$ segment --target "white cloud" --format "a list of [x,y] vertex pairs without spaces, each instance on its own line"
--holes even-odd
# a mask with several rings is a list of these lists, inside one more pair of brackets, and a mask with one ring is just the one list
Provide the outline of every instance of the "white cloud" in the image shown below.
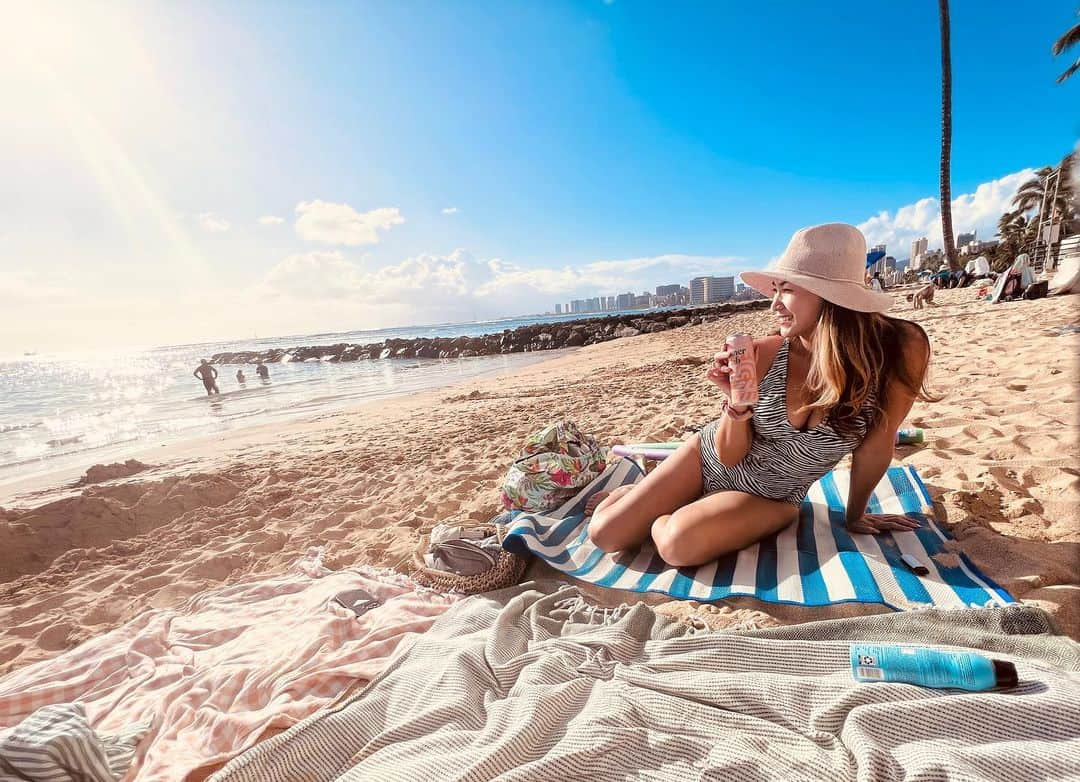
[[296,208],[297,219],[295,226],[297,234],[303,239],[327,244],[353,246],[379,243],[379,231],[387,231],[393,226],[403,223],[404,219],[398,208],[380,208],[364,213],[359,213],[347,204],[338,204],[316,200],[299,203]]
[[338,299],[354,295],[362,289],[362,272],[356,265],[346,260],[340,252],[334,251],[327,252],[316,251],[287,257],[271,269],[265,276],[262,283],[263,291],[270,294],[287,296],[299,299]]
[[[934,197],[927,197],[898,209],[893,213],[883,211],[858,225],[865,235],[869,246],[885,243],[890,254],[898,258],[908,257],[912,241],[927,236],[930,248],[942,248],[942,233],[939,200]],[[977,231],[979,238],[984,240],[996,235],[998,221],[1002,214],[1011,209],[1011,201],[1019,187],[1034,175],[1034,169],[1028,168],[979,185],[975,192],[956,196],[952,202],[953,229],[956,234]]]
[[293,299],[304,309],[326,313],[365,313],[365,317],[410,318],[417,322],[458,318],[494,317],[549,309],[554,302],[576,297],[614,294],[654,289],[657,284],[687,283],[692,276],[732,272],[745,266],[739,258],[675,255],[593,262],[578,266],[527,268],[501,258],[477,259],[461,248],[446,255],[423,254],[393,264],[371,269],[345,258],[340,252],[313,252],[289,256],[272,268],[260,284],[258,294],[275,299]]
[[460,210],[456,207],[448,207],[441,210],[442,214],[447,215],[457,214]]
[[258,222],[264,225],[278,225],[285,222],[284,218],[273,215],[266,215],[259,218]]
[[197,219],[200,226],[203,230],[212,233],[223,233],[228,231],[231,227],[229,222],[225,219],[212,213],[207,212],[198,215]]

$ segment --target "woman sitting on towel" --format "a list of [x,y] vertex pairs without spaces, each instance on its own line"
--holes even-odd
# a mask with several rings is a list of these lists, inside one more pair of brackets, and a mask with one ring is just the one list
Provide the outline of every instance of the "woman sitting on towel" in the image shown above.
[[717,353],[706,377],[722,391],[721,413],[638,483],[611,491],[594,507],[587,534],[598,547],[609,552],[635,548],[650,536],[663,559],[671,566],[695,566],[743,548],[798,521],[800,505],[810,486],[850,453],[853,458],[845,521],[848,531],[868,534],[917,528],[917,522],[904,516],[867,513],[867,501],[891,462],[896,434],[916,398],[933,401],[924,386],[930,354],[929,339],[918,324],[881,315],[893,305],[893,297],[864,287],[866,244],[860,230],[846,224],[828,224],[798,230],[773,270],[741,273],[744,282],[772,299],[771,309],[779,320],[779,334],[755,340],[760,402],[753,408],[731,405],[727,350]]

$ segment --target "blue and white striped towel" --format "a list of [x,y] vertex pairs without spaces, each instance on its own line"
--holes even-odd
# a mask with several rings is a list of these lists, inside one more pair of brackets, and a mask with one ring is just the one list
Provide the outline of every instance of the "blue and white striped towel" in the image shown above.
[[[918,518],[923,524],[917,531],[876,535],[850,534],[842,523],[849,481],[848,471],[832,471],[812,486],[800,510],[800,522],[741,551],[697,567],[675,568],[665,564],[648,541],[638,550],[607,555],[590,542],[583,513],[586,500],[594,492],[636,482],[643,475],[639,466],[623,458],[562,506],[546,514],[514,513],[508,524],[504,548],[519,553],[532,553],[566,574],[597,585],[638,592],[659,592],[678,598],[710,601],[743,594],[769,602],[815,606],[848,602],[880,603],[896,609],[1006,605],[1016,600],[982,573],[963,555],[947,551],[948,535],[924,510],[932,501],[916,471],[910,466],[890,468],[873,493],[869,505],[870,512],[901,513]],[[903,553],[911,554],[929,569],[928,575],[918,576],[899,560]]]

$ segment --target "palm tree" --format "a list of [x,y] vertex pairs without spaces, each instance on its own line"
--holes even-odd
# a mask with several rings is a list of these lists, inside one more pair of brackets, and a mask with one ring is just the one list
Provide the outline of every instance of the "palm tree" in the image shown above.
[[1053,167],[1048,166],[1040,168],[1036,171],[1033,178],[1021,185],[1013,199],[1012,204],[1017,212],[1026,213],[1034,209],[1038,209],[1042,207],[1047,177],[1054,171]]
[[950,45],[949,6],[948,0],[939,0],[940,37],[941,42],[942,101],[940,176],[940,204],[944,251],[946,262],[951,270],[958,269],[958,264],[952,223],[950,171],[952,118],[951,113],[951,68]]
[[[1052,53],[1054,57],[1058,56],[1080,41],[1080,23],[1076,24],[1060,37],[1052,46]],[[1070,77],[1078,70],[1080,70],[1080,58],[1078,58],[1056,79],[1057,83],[1062,83]],[[1078,16],[1080,16],[1080,10],[1078,10]]]
[[1034,223],[1026,217],[1024,209],[1004,213],[998,222],[998,232],[1002,245],[1005,249],[1007,257],[1011,258],[1021,251],[1022,247],[1029,243],[1033,237]]
[[[1062,221],[1072,221],[1080,217],[1072,174],[1072,169],[1078,154],[1073,152],[1066,155],[1057,166],[1046,166],[1037,170],[1033,178],[1021,185],[1013,199],[1014,212],[1025,214],[1033,210],[1042,209],[1044,198],[1048,200],[1047,208],[1058,215]],[[1054,192],[1047,192],[1047,179],[1057,168],[1061,168],[1056,189],[1056,198]]]

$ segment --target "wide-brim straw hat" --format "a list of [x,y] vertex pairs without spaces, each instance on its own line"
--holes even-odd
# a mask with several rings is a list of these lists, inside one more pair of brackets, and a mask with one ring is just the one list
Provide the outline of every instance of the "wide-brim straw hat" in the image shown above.
[[861,312],[885,312],[893,306],[894,300],[891,295],[867,288],[865,284],[866,256],[866,240],[860,230],[850,224],[830,223],[801,229],[795,233],[781,257],[766,270],[742,272],[740,276],[745,283],[771,299],[773,282],[785,281],[805,289],[838,306]]

